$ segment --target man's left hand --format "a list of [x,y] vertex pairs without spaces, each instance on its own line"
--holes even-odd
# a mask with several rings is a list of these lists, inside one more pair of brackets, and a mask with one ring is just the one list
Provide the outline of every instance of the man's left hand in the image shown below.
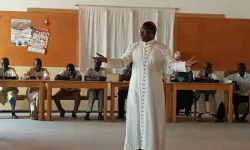
[[196,65],[198,62],[198,60],[194,60],[194,57],[193,57],[187,61],[185,65],[186,67],[190,67]]

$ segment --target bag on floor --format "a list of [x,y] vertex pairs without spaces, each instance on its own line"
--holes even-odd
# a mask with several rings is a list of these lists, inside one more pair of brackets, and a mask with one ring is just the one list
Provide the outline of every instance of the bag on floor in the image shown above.
[[221,102],[219,106],[217,111],[216,118],[222,121],[224,120],[225,114],[225,106],[223,102]]
[[192,90],[179,90],[181,91],[177,91],[177,114],[179,114],[179,111],[183,109],[185,109],[185,113],[190,113],[192,105],[193,105],[194,94]]

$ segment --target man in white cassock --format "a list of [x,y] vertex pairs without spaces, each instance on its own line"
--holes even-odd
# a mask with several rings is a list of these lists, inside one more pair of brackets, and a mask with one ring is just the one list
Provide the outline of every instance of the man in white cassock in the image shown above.
[[166,129],[165,111],[164,90],[162,78],[165,63],[169,68],[177,72],[186,72],[188,68],[196,64],[197,60],[191,59],[186,62],[179,62],[174,60],[170,51],[167,46],[164,45],[155,40],[156,26],[153,22],[149,21],[144,23],[140,30],[140,36],[142,41],[132,44],[120,58],[116,59],[108,59],[98,53],[98,57],[92,57],[102,62],[106,62],[109,67],[116,68],[122,68],[127,66],[131,62],[133,62],[132,72],[127,101],[126,134],[124,150],[167,150],[165,145]]

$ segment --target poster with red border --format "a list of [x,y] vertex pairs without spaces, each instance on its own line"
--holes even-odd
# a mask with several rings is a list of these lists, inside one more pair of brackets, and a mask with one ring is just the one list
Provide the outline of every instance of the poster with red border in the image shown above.
[[32,52],[38,53],[45,54],[47,48],[49,37],[49,33],[47,29],[42,29],[34,27],[32,27],[31,37],[28,42],[28,47],[27,51]]

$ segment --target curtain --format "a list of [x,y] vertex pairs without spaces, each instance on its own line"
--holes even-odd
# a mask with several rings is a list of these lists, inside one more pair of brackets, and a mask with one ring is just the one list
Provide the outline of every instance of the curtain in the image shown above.
[[[109,7],[87,6],[79,6],[79,45],[80,49],[79,50],[79,66],[81,71],[85,71],[89,67],[93,67],[93,61],[92,57],[99,53],[109,58],[116,58],[121,56],[126,50],[129,45],[140,40],[139,34],[139,30],[144,22],[148,21],[152,21],[156,23],[158,30],[156,35],[156,39],[162,43],[169,46],[170,50],[173,51],[173,32],[175,13],[175,9],[139,8],[117,7]],[[118,70],[113,69],[112,72],[117,72]],[[166,72],[167,68],[164,73],[171,73],[170,71]]]

